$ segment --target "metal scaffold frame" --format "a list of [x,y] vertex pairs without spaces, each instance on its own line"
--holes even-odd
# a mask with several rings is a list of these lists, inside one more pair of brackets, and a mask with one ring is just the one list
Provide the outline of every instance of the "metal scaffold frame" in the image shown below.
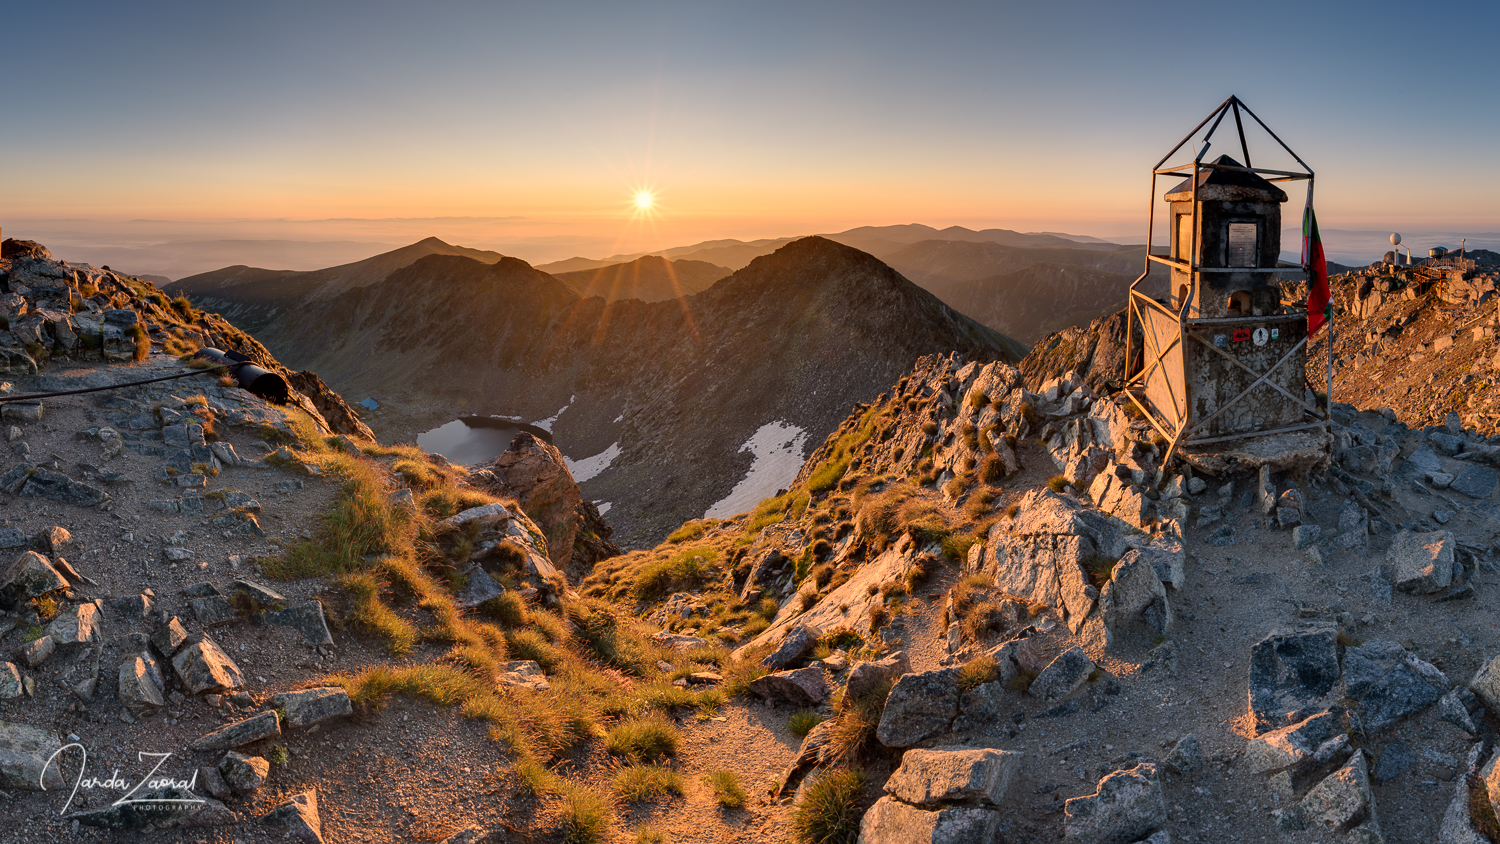
[[[1153,167],[1149,196],[1147,251],[1142,274],[1130,285],[1127,312],[1125,393],[1156,431],[1171,444],[1165,458],[1170,459],[1180,447],[1292,432],[1327,425],[1328,412],[1268,379],[1309,342],[1304,338],[1265,372],[1258,372],[1219,348],[1195,328],[1306,321],[1306,311],[1283,311],[1275,315],[1205,319],[1191,316],[1189,310],[1196,298],[1203,273],[1230,272],[1271,273],[1300,273],[1310,279],[1309,266],[1278,261],[1275,267],[1223,268],[1202,266],[1199,254],[1199,182],[1204,171],[1223,170],[1255,174],[1270,182],[1306,181],[1309,207],[1312,199],[1314,173],[1301,158],[1237,97],[1231,96],[1215,109]],[[1193,420],[1185,367],[1185,353],[1190,343],[1201,344],[1254,377],[1252,384],[1204,419]],[[1294,425],[1213,437],[1198,436],[1212,420],[1262,386],[1270,387],[1301,406],[1309,417]],[[1175,175],[1189,177],[1192,231],[1185,259],[1152,253],[1158,177]],[[1253,167],[1245,135],[1242,113],[1250,117],[1303,168],[1301,172]],[[1138,289],[1149,275],[1153,262],[1187,274],[1190,286],[1176,312]],[[1232,114],[1245,164],[1241,167],[1204,161],[1215,132],[1228,114]],[[1186,164],[1164,166],[1206,125],[1212,123],[1195,158]],[[1141,366],[1131,374],[1136,350],[1132,348],[1136,326],[1142,330]],[[1161,334],[1151,326],[1166,327],[1170,320],[1176,327]],[[1329,388],[1331,408],[1331,368]]]

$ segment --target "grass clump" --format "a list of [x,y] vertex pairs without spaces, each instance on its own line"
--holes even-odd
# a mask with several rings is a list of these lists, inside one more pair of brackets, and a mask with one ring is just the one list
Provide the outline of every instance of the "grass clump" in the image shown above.
[[986,407],[990,404],[990,397],[983,391],[973,391],[969,397],[968,404],[973,408],[978,409],[982,409]]
[[856,451],[865,445],[875,433],[880,421],[878,406],[871,406],[829,449],[819,467],[808,477],[807,490],[811,495],[818,495],[834,489],[843,478]]
[[528,613],[524,601],[513,591],[508,591],[481,604],[479,608],[483,613],[507,628],[518,628],[527,626],[530,622]]
[[794,713],[789,717],[788,728],[793,734],[799,737],[805,737],[812,729],[825,720],[823,716],[814,710],[804,709]]
[[613,793],[621,799],[630,802],[641,802],[673,794],[684,795],[684,781],[680,773],[665,767],[653,765],[631,765],[618,770],[613,778],[612,787]]
[[992,682],[1000,678],[1000,666],[993,658],[982,655],[971,660],[963,665],[960,669],[956,682],[959,688],[964,691],[970,691],[986,683]]
[[1067,486],[1071,485],[1071,480],[1065,476],[1060,474],[1053,476],[1048,480],[1047,485],[1050,490],[1057,493],[1062,493]]
[[137,361],[144,360],[149,356],[151,349],[151,341],[146,329],[138,323],[131,326],[128,332],[134,344],[133,353],[133,359]]
[[711,575],[711,567],[718,557],[718,550],[707,546],[689,548],[669,557],[648,562],[638,570],[631,588],[631,595],[639,600],[653,600],[661,598],[669,592],[697,588]]
[[666,844],[669,840],[665,832],[649,824],[638,827],[635,837],[635,844]]
[[728,770],[716,770],[703,776],[703,780],[712,788],[716,800],[721,807],[733,809],[740,808],[745,805],[747,798],[746,794],[735,773]]
[[678,544],[684,542],[697,540],[703,536],[707,530],[719,524],[719,519],[701,519],[687,522],[668,536],[666,541],[671,544]]
[[568,786],[563,789],[556,808],[562,824],[566,844],[597,844],[606,840],[613,823],[613,813],[608,803],[590,790]]
[[1084,568],[1092,585],[1100,589],[1110,581],[1114,568],[1120,560],[1099,554],[1092,554],[1084,562]]
[[606,746],[609,752],[637,762],[656,762],[677,754],[680,743],[680,736],[671,720],[659,713],[648,716],[626,720],[609,729],[606,738]]
[[801,844],[853,844],[858,839],[860,814],[859,797],[864,784],[864,775],[857,770],[844,769],[827,772],[807,788],[804,797],[793,818],[794,839]]

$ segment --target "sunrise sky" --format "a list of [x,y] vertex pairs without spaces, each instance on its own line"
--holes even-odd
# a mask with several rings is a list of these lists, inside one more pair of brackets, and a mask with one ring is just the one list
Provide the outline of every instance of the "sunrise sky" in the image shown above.
[[[1500,109],[1496,109],[1497,54],[1470,37],[1500,26],[1500,5],[1489,3],[1266,2],[826,3],[698,3],[24,3],[6,10],[6,130],[0,134],[0,224],[8,235],[84,230],[148,237],[215,236],[399,240],[433,234],[538,260],[677,245],[715,237],[755,238],[905,222],[1140,237],[1150,165],[1223,98],[1237,93],[1318,172],[1319,217],[1326,228],[1500,232]],[[651,221],[631,213],[642,189],[656,195]],[[485,218],[455,223],[410,218]]]

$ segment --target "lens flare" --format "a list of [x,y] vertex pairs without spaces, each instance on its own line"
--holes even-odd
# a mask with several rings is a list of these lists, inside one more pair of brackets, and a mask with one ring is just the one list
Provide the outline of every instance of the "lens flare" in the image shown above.
[[654,200],[652,193],[648,191],[640,191],[635,196],[634,200],[636,208],[643,211],[648,210],[652,207]]

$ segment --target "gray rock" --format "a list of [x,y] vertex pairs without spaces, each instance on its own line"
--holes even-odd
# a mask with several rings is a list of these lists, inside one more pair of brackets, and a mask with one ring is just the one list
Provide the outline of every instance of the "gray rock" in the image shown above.
[[23,497],[43,498],[74,506],[87,507],[94,507],[112,499],[105,491],[81,482],[75,481],[61,473],[50,469],[38,468],[25,480],[18,494]]
[[1468,688],[1458,687],[1451,690],[1439,701],[1437,713],[1440,718],[1459,727],[1471,735],[1477,735],[1479,731],[1470,710],[1479,705],[1477,697]]
[[1383,747],[1373,772],[1374,780],[1379,783],[1384,783],[1392,781],[1414,765],[1416,761],[1416,754],[1406,742],[1397,739],[1389,742]]
[[1364,728],[1368,731],[1380,730],[1421,711],[1438,702],[1448,690],[1450,685],[1447,679],[1437,668],[1407,652],[1399,643],[1382,640],[1371,640],[1363,645],[1346,649],[1342,666],[1347,697],[1360,703],[1359,710]]
[[1452,584],[1452,573],[1456,544],[1452,532],[1444,531],[1419,533],[1403,529],[1393,540],[1387,552],[1387,561],[1393,572],[1395,587],[1402,591],[1415,594],[1429,594],[1446,588]]
[[770,673],[751,682],[749,690],[767,699],[783,701],[795,706],[807,707],[820,705],[827,700],[829,693],[826,675],[820,666],[809,666],[800,669]]
[[11,564],[0,583],[0,605],[9,607],[69,586],[67,582],[45,557],[32,551],[27,551],[20,554]]
[[1064,830],[1066,841],[1090,844],[1133,844],[1165,824],[1166,812],[1157,766],[1152,763],[1142,763],[1130,769],[1112,773],[1101,779],[1096,794],[1069,799],[1064,805]]
[[462,571],[467,579],[464,589],[455,598],[455,603],[461,608],[471,608],[504,594],[506,590],[477,564],[473,564]]
[[0,782],[9,787],[34,791],[42,790],[44,771],[46,791],[63,787],[63,779],[59,764],[47,765],[48,760],[63,746],[56,733],[17,723],[0,721]]
[[1252,648],[1249,673],[1249,699],[1251,711],[1261,725],[1278,726],[1285,724],[1285,714],[1323,703],[1340,679],[1341,672],[1337,656],[1337,633],[1333,628],[1308,631],[1276,630]]
[[37,538],[42,547],[50,553],[55,555],[65,550],[73,544],[73,538],[70,532],[61,526],[53,526],[40,533]]
[[0,528],[0,549],[12,549],[25,547],[30,541],[29,537],[20,529],[12,527]]
[[919,673],[911,673],[900,677],[889,693],[876,735],[878,740],[887,747],[906,747],[928,738],[946,733],[959,712],[959,691],[957,684],[959,669],[951,668]]
[[1240,765],[1252,774],[1272,774],[1298,766],[1313,759],[1319,747],[1333,738],[1340,723],[1340,717],[1335,711],[1325,710],[1294,724],[1260,734],[1248,743]]
[[34,668],[46,661],[55,651],[56,644],[49,636],[44,635],[24,646],[21,652],[21,657],[28,667]]
[[1227,547],[1235,545],[1234,537],[1235,531],[1233,527],[1226,525],[1218,529],[1208,536],[1205,542],[1212,547]]
[[1049,702],[1062,699],[1084,684],[1096,667],[1092,660],[1080,648],[1075,646],[1056,657],[1036,678],[1031,684],[1028,690],[1030,694]]
[[99,809],[75,813],[71,818],[79,824],[116,831],[137,831],[218,826],[237,822],[234,813],[216,799],[201,797],[184,786],[172,785],[133,793],[130,802],[109,805]]
[[154,606],[154,598],[145,594],[138,594],[112,599],[109,603],[110,609],[116,613],[127,618],[144,618],[150,613]]
[[243,579],[237,579],[230,584],[229,591],[231,596],[242,595],[257,607],[269,607],[284,603],[285,599],[283,595],[267,586]]
[[248,756],[231,750],[226,752],[217,769],[227,785],[237,793],[246,793],[258,789],[265,783],[270,771],[270,763],[262,757]]
[[1439,490],[1445,490],[1449,488],[1454,480],[1454,475],[1444,472],[1429,472],[1425,474],[1425,478],[1432,487]]
[[100,614],[97,606],[92,603],[68,605],[59,611],[47,627],[46,635],[51,638],[59,649],[66,653],[95,643],[101,640]]
[[1454,455],[1463,450],[1464,442],[1461,437],[1445,433],[1434,432],[1428,435],[1428,439],[1443,453],[1449,455]]
[[1293,537],[1294,547],[1298,549],[1303,549],[1311,546],[1318,542],[1321,532],[1321,528],[1317,525],[1299,525],[1293,529]]
[[171,660],[174,670],[191,695],[240,688],[243,684],[243,676],[238,667],[212,640],[206,638],[183,649]]
[[266,711],[251,717],[225,726],[194,741],[190,746],[195,750],[224,750],[239,747],[272,736],[280,735],[279,720],[276,711]]
[[1433,519],[1437,524],[1442,525],[1446,524],[1450,521],[1457,515],[1456,511],[1443,508],[1435,508],[1432,514]]
[[939,747],[930,749],[911,748],[902,757],[901,765],[886,782],[883,790],[905,803],[926,808],[955,803],[988,806],[1003,806],[1010,783],[1021,764],[1022,754],[999,750],[967,747]]
[[23,678],[19,670],[12,662],[0,662],[0,699],[14,699],[20,697],[24,692]]
[[774,652],[762,659],[762,665],[774,671],[786,669],[804,657],[815,645],[819,635],[817,631],[807,626],[800,625],[788,632]]
[[887,795],[877,801],[864,815],[861,822],[859,840],[863,844],[960,844],[992,841],[1003,817],[1002,813],[993,809],[954,807],[931,811],[909,806]]
[[1356,750],[1348,763],[1312,788],[1298,805],[1301,815],[1313,826],[1332,831],[1344,831],[1366,818],[1365,824],[1372,826],[1378,835],[1378,828],[1375,824],[1374,797],[1370,790],[1367,766],[1363,751]]
[[1179,739],[1164,761],[1164,765],[1168,770],[1181,775],[1187,775],[1203,767],[1206,761],[1200,744],[1194,734],[1188,734]]
[[1468,755],[1466,768],[1463,775],[1454,777],[1454,790],[1453,797],[1442,819],[1438,832],[1437,844],[1490,844],[1490,839],[1479,834],[1474,828],[1471,817],[1469,784],[1471,775],[1477,774],[1480,756],[1484,746],[1483,741],[1472,745]]
[[295,629],[305,638],[308,643],[316,647],[330,646],[334,643],[328,627],[321,603],[315,599],[304,603],[291,606],[281,610],[263,613],[261,617],[266,623]]
[[527,688],[535,690],[548,690],[550,686],[539,664],[531,660],[505,662],[497,666],[497,675],[496,680],[500,685]]
[[689,651],[697,648],[709,646],[709,642],[705,638],[661,630],[651,636],[652,641],[679,652]]
[[873,694],[886,694],[899,678],[911,671],[910,661],[905,651],[896,651],[877,661],[864,661],[856,663],[850,670],[846,683],[844,696],[846,701],[854,702]]
[[188,636],[179,619],[174,616],[156,630],[151,637],[152,644],[160,654],[169,659],[175,655],[177,651],[187,640]]
[[1479,465],[1472,465],[1465,469],[1452,481],[1450,488],[1471,498],[1482,499],[1490,497],[1500,485],[1500,476],[1493,470]]
[[347,693],[340,687],[319,687],[274,695],[272,704],[284,712],[286,726],[298,728],[306,727],[330,719],[352,715],[352,705]]
[[167,547],[163,549],[163,560],[170,563],[181,562],[189,562],[193,560],[194,556],[193,552],[189,549],[178,547]]
[[152,676],[144,659],[138,655],[126,659],[120,666],[118,672],[118,696],[123,706],[137,717],[165,706],[163,691],[160,681]]
[[213,595],[208,597],[193,598],[189,602],[195,616],[203,626],[210,627],[236,620],[239,616],[238,612],[229,599],[221,595]]
[[1201,477],[1194,477],[1188,480],[1188,492],[1192,495],[1198,495],[1204,492],[1207,488],[1207,484]]
[[1137,551],[1131,551],[1121,558],[1114,568],[1099,597],[1099,614],[1112,642],[1116,634],[1136,632],[1149,636],[1159,636],[1167,634],[1172,622],[1172,613],[1164,585],[1154,567]]
[[217,768],[212,766],[202,766],[197,769],[197,787],[206,792],[213,797],[220,800],[226,799],[234,795],[232,791]]
[[1345,502],[1340,511],[1338,523],[1338,534],[1328,543],[1335,548],[1363,549],[1367,547],[1369,526],[1368,514],[1360,504],[1352,500]]
[[317,794],[316,790],[311,789],[292,797],[262,818],[263,823],[276,827],[284,828],[290,836],[307,844],[323,844]]

